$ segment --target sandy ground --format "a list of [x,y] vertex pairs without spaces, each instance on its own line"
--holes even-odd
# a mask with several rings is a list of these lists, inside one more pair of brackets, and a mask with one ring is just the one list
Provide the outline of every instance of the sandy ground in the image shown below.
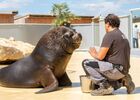
[[136,86],[136,88],[133,94],[129,94],[129,96],[126,92],[126,88],[122,88],[116,91],[114,91],[114,95],[102,96],[91,96],[90,93],[83,93],[81,92],[80,81],[79,76],[84,74],[83,70],[81,66],[81,61],[82,63],[83,59],[90,58],[92,57],[86,52],[74,52],[70,61],[68,65],[67,70],[69,76],[73,83],[72,87],[70,87],[60,88],[59,90],[49,93],[39,94],[35,94],[35,92],[40,90],[41,88],[24,89],[18,88],[10,88],[0,87],[0,100],[75,100],[73,99],[80,100],[117,100],[139,100],[140,94],[140,79],[139,81],[140,73],[140,67],[139,69],[140,63],[140,58],[136,57],[131,57],[131,67],[130,72],[132,76],[134,82]]

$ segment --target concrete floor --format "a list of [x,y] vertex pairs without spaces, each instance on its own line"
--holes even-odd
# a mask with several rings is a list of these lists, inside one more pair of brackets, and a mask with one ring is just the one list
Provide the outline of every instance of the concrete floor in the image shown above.
[[75,100],[73,99],[80,100],[117,100],[139,100],[140,94],[140,79],[139,81],[140,73],[140,66],[139,68],[140,62],[140,58],[136,57],[131,57],[131,67],[130,72],[132,76],[134,82],[136,86],[136,88],[133,94],[129,94],[129,96],[126,92],[126,88],[122,88],[114,92],[114,95],[102,96],[92,96],[88,93],[82,93],[81,90],[80,84],[79,75],[83,75],[84,73],[82,68],[81,65],[82,60],[87,58],[91,58],[91,56],[86,52],[74,52],[74,53],[68,65],[67,70],[69,76],[73,83],[72,87],[62,88],[59,89],[59,90],[49,93],[39,94],[35,94],[35,92],[40,90],[42,88],[32,88],[28,89],[14,88],[10,88],[0,87],[0,100]]

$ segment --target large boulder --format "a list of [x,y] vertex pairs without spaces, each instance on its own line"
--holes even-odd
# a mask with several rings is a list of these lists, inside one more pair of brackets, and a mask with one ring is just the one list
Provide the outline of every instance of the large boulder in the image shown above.
[[15,41],[14,38],[4,39],[6,38],[0,38],[0,62],[6,62],[15,61],[24,57],[30,55],[34,48],[34,46],[28,43],[25,43],[21,41]]

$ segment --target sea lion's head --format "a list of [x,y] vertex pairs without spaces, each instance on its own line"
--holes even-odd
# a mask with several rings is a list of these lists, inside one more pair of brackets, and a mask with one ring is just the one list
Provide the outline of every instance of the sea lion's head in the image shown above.
[[79,48],[80,44],[81,44],[82,36],[81,34],[77,32],[73,29],[68,28],[64,27],[63,26],[63,30],[65,30],[65,33],[63,35],[63,46],[62,44],[63,48],[63,50],[64,48],[66,52],[71,53],[76,49]]
[[46,48],[45,50],[55,51],[57,54],[57,52],[61,52],[61,50],[62,50],[70,54],[74,52],[73,51],[79,47],[81,43],[82,38],[81,34],[77,32],[73,29],[63,26],[59,26],[61,27],[54,28],[47,32],[39,41],[36,48],[44,47]]

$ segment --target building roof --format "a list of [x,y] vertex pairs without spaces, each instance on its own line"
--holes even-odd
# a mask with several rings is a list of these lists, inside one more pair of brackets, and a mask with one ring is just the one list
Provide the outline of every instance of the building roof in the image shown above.
[[[51,15],[47,14],[49,15],[45,14],[47,15],[43,14],[27,14],[29,15],[22,16],[15,18],[15,20],[18,19],[22,18],[35,17],[55,17],[57,16]],[[94,16],[78,16],[76,17],[89,18],[94,18]]]
[[0,14],[14,14],[14,15],[18,14],[18,11],[12,11],[8,10],[10,11],[0,11]]

